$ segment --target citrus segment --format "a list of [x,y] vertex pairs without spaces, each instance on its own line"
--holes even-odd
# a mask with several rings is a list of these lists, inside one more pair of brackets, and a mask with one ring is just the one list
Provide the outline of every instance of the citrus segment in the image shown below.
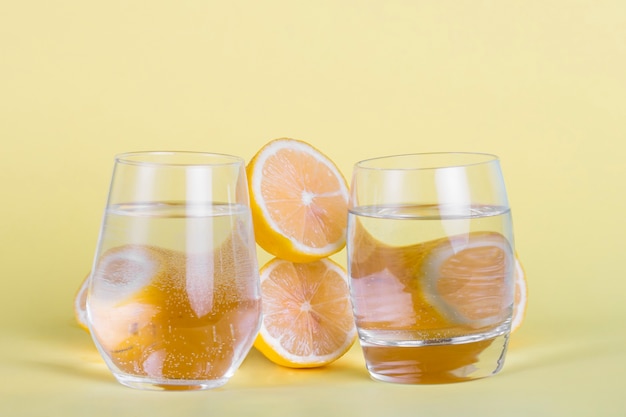
[[156,278],[164,275],[167,268],[166,254],[164,250],[153,247],[141,245],[125,245],[108,250],[99,258],[94,270],[91,287],[92,294],[97,294],[96,301],[114,304],[128,299],[145,288],[147,284]]
[[509,309],[513,302],[513,286],[511,280],[513,276],[513,256],[511,248],[505,237],[498,233],[475,232],[467,235],[454,236],[443,240],[429,253],[428,261],[424,263],[420,279],[423,287],[423,293],[429,303],[437,308],[453,323],[465,324],[474,328],[479,328],[494,325],[505,320],[510,313]]
[[261,329],[254,346],[269,359],[280,365],[297,368],[307,368],[321,366],[331,363],[343,355],[355,341],[356,333],[352,314],[346,273],[342,267],[328,258],[308,263],[295,263],[277,258],[273,258],[261,270],[261,285],[263,312],[263,319]]
[[92,331],[113,364],[123,372],[157,378],[192,379],[213,379],[222,377],[236,360],[240,360],[242,347],[251,345],[260,324],[260,304],[258,287],[248,284],[257,274],[256,264],[250,264],[246,245],[236,239],[228,239],[213,251],[191,254],[148,246],[128,245],[112,249],[104,253],[97,264],[93,275],[92,292],[88,300]]
[[516,256],[515,265],[515,286],[514,305],[511,326],[511,332],[517,330],[522,324],[524,320],[528,301],[527,291],[527,284],[524,270],[522,264]]
[[[486,232],[476,232],[404,246],[392,246],[379,241],[366,230],[358,221],[352,229],[349,250],[351,284],[357,320],[362,327],[374,329],[403,330],[423,330],[447,328],[454,334],[499,323],[505,320],[513,303],[512,332],[521,325],[527,301],[525,276],[518,257],[514,255],[506,238],[498,233]],[[515,287],[508,281],[512,275],[516,281]]]
[[257,243],[265,250],[275,256],[295,262],[306,262],[326,257],[341,250],[345,244],[345,235],[347,218],[348,187],[345,179],[334,163],[326,156],[306,142],[293,139],[284,138],[274,140],[262,147],[252,159],[246,169],[249,183],[250,201]]
[[77,323],[83,329],[88,331],[88,325],[86,307],[87,292],[89,283],[89,274],[83,280],[78,290],[75,295],[73,308],[74,310],[74,316]]
[[92,330],[100,343],[106,350],[116,350],[124,340],[148,326],[151,320],[158,312],[166,297],[162,292],[156,290],[149,284],[165,277],[167,273],[167,259],[164,251],[154,247],[139,245],[125,245],[107,250],[98,260],[92,275],[90,287],[90,296],[88,300],[88,309],[92,326]]

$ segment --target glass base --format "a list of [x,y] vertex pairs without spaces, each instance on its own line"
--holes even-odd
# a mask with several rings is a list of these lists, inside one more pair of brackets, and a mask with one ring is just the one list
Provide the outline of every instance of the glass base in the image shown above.
[[217,388],[222,386],[228,382],[228,378],[222,378],[214,380],[172,380],[135,377],[127,375],[114,374],[115,378],[122,384],[131,388],[147,390],[172,391],[182,391],[205,390]]
[[437,384],[468,381],[494,375],[502,368],[508,343],[508,335],[501,335],[493,338],[465,343],[428,345],[417,346],[379,345],[361,341],[363,351],[369,373],[373,379],[386,382],[406,384]]

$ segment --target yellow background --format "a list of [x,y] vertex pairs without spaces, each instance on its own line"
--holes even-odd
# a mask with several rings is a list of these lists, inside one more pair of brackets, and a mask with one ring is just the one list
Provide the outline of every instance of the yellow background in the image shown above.
[[[424,1],[416,0],[224,1],[4,1],[0,7],[0,253],[0,416],[262,415],[391,415],[626,416],[623,378],[626,373],[625,185],[626,175],[626,3],[622,1]],[[253,350],[233,379],[219,390],[193,393],[160,393],[132,390],[114,382],[87,335],[73,323],[72,302],[76,289],[90,267],[115,154],[123,151],[177,149],[239,154],[247,160],[268,140],[284,136],[305,139],[334,159],[348,179],[355,161],[379,155],[450,150],[491,152],[500,155],[514,214],[517,249],[527,271],[531,299],[524,327],[514,334],[505,370],[493,378],[462,384],[435,386],[398,386],[369,380],[358,347],[326,369],[300,371],[278,368]]]

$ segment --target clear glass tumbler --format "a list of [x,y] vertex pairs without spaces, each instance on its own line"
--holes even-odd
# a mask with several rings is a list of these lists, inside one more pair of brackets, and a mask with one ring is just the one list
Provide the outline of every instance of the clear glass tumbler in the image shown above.
[[229,155],[189,152],[140,152],[117,155],[87,295],[88,324],[94,341],[106,363],[119,382],[135,388],[184,390],[213,388],[225,384],[237,369],[249,351],[260,326],[261,310],[258,268],[243,159]]
[[473,153],[433,153],[390,156],[358,162],[354,168],[350,198],[347,249],[352,302],[361,345],[370,375],[377,380],[400,383],[442,383],[471,380],[494,374],[502,368],[508,342],[514,295],[514,252],[512,219],[498,158],[492,155]]

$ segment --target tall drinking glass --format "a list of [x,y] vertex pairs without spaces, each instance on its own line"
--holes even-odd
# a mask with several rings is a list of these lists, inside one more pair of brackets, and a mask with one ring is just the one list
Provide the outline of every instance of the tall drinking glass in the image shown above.
[[508,342],[514,295],[514,256],[512,220],[498,158],[492,155],[472,153],[432,153],[383,157],[359,162],[354,167],[350,200],[347,247],[352,302],[361,345],[370,375],[377,380],[400,383],[441,383],[470,380],[494,374],[502,368]]
[[190,152],[140,152],[117,155],[90,281],[87,299],[88,324],[94,341],[106,363],[119,382],[130,387],[153,389],[205,389],[221,386],[229,380],[249,351],[260,326],[261,314],[260,291],[256,253],[243,160],[235,156]]

